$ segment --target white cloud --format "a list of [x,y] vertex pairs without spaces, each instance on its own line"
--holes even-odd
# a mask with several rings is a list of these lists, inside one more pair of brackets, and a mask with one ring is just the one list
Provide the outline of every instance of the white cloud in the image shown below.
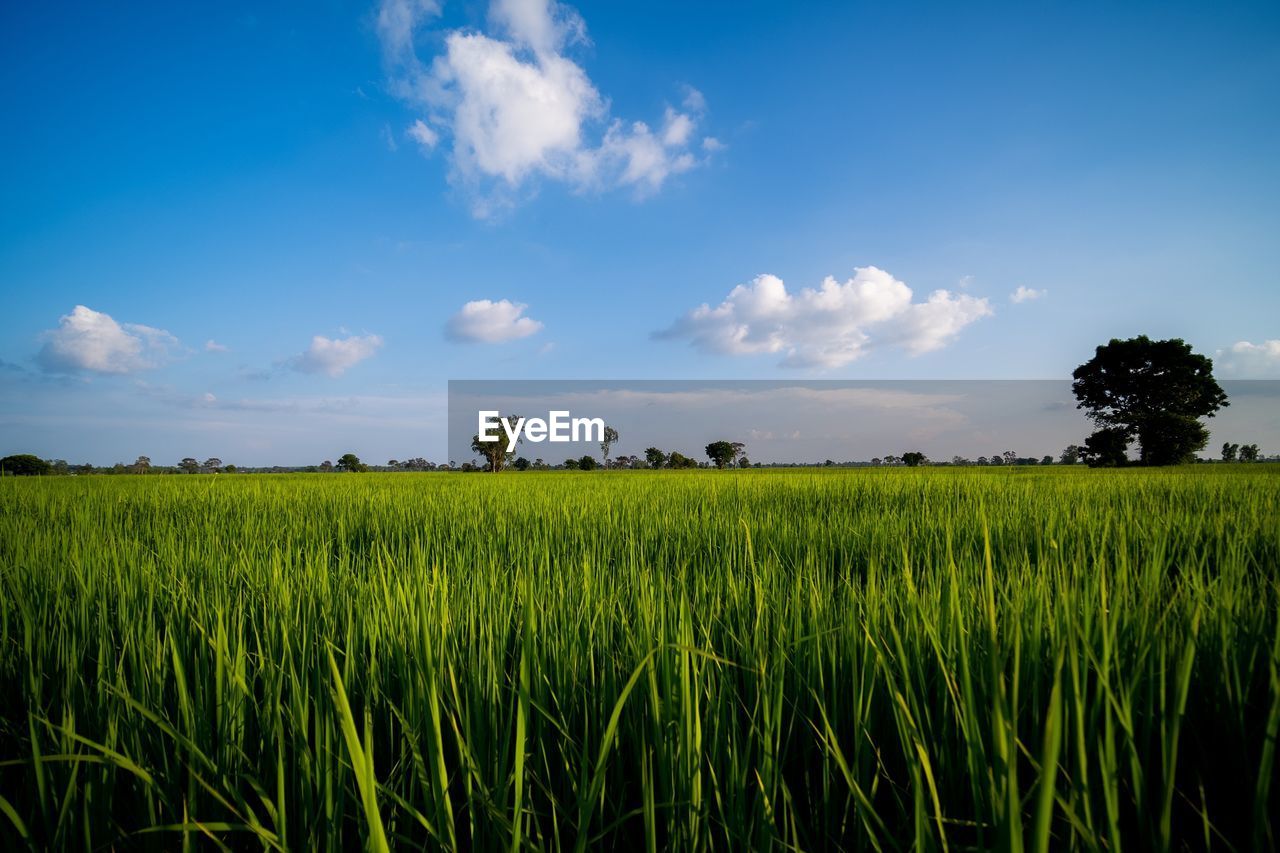
[[663,145],[669,147],[680,147],[687,146],[695,128],[694,120],[687,114],[678,112],[668,106],[664,115],[664,128],[662,136]]
[[527,337],[544,328],[542,323],[529,317],[522,316],[528,307],[524,304],[514,303],[506,299],[495,301],[484,299],[467,302],[449,321],[446,327],[446,335],[454,341],[465,342],[498,343]]
[[228,347],[211,339],[210,339],[205,342],[204,349],[208,352],[228,352]]
[[695,157],[687,151],[674,149],[666,140],[669,136],[687,137],[689,130],[678,127],[684,115],[669,115],[660,133],[656,134],[643,122],[635,122],[628,128],[615,121],[607,131],[598,150],[583,153],[584,175],[590,180],[599,180],[599,176],[606,174],[619,185],[632,186],[642,196],[657,191],[669,176],[687,171],[697,164]]
[[419,145],[425,153],[434,149],[439,140],[439,134],[422,120],[418,118],[406,131],[409,137]]
[[321,373],[334,378],[341,376],[345,371],[362,361],[372,357],[381,346],[383,342],[379,335],[350,336],[343,339],[330,339],[316,334],[307,350],[292,360],[290,365],[296,370],[307,373]]
[[913,356],[941,349],[957,336],[964,327],[977,320],[993,313],[987,299],[963,295],[954,295],[946,290],[934,290],[924,303],[916,303],[909,306],[898,319],[901,328],[893,335],[892,342],[902,346]]
[[504,31],[511,41],[538,54],[558,53],[566,44],[582,43],[587,40],[585,23],[575,10],[551,0],[493,0],[490,9],[490,17],[499,30]]
[[687,84],[683,86],[684,97],[682,103],[685,109],[695,114],[700,114],[705,113],[707,106],[705,96],[697,89]]
[[422,20],[440,14],[440,4],[434,0],[382,0],[375,23],[379,39],[389,60],[399,61],[412,56],[414,30]]
[[125,374],[158,366],[169,359],[172,349],[179,347],[179,340],[166,331],[139,324],[117,323],[111,316],[78,304],[70,314],[61,317],[58,328],[45,332],[42,336],[44,344],[36,359],[44,370],[57,373],[85,372],[107,374]]
[[[422,21],[438,12],[436,5],[384,0],[376,26],[393,75],[393,91],[417,108],[428,110],[432,125],[415,122],[430,134],[430,144],[415,136],[429,150],[445,135],[450,139],[449,155],[455,178],[473,192],[473,212],[483,217],[511,204],[522,188],[539,178],[563,182],[578,190],[626,187],[643,196],[658,190],[669,177],[700,164],[691,150],[698,122],[705,112],[705,98],[695,88],[685,87],[681,108],[668,107],[656,131],[644,122],[626,122],[609,116],[608,100],[598,91],[582,67],[564,53],[568,47],[587,42],[585,24],[575,10],[551,0],[493,0],[489,13],[489,31],[453,30],[444,35],[442,52],[426,64],[414,52],[413,33]],[[713,152],[719,144],[702,142],[704,152]]]
[[782,366],[834,368],[850,363],[876,344],[898,345],[914,355],[939,349],[951,341],[966,325],[992,313],[988,300],[937,289],[923,302],[912,302],[912,289],[886,272],[874,267],[855,268],[855,275],[843,283],[827,276],[819,289],[805,288],[792,295],[778,276],[758,275],[750,284],[736,286],[718,306],[701,305],[655,336],[660,338],[688,340],[696,348],[711,353],[735,355],[782,353]]
[[1280,375],[1280,339],[1272,339],[1256,344],[1249,341],[1239,341],[1226,350],[1219,350],[1216,356],[1218,365],[1224,374],[1237,377],[1260,378],[1274,378]]
[[1010,301],[1016,304],[1039,299],[1047,296],[1047,290],[1043,289],[1034,289],[1021,285],[1009,295]]

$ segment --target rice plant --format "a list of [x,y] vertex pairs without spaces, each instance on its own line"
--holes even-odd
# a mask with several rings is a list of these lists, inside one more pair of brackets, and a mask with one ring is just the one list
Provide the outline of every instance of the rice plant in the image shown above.
[[1156,470],[944,469],[43,478],[0,480],[0,837],[16,849],[649,849],[1265,849],[1277,846],[1276,741],[1280,723],[1280,469],[1262,464]]

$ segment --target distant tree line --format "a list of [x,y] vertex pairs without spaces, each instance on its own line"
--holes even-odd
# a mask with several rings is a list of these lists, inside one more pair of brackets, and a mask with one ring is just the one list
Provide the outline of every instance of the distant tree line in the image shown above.
[[1226,462],[1256,462],[1260,460],[1260,452],[1257,444],[1241,445],[1237,443],[1224,442],[1221,452],[1221,461]]
[[[336,462],[326,460],[316,465],[250,467],[222,464],[215,458],[200,463],[190,456],[171,466],[156,466],[145,455],[131,464],[117,463],[111,466],[97,466],[90,464],[68,464],[64,459],[47,460],[31,454],[16,454],[0,459],[0,476],[26,476],[147,474],[152,475],[215,474],[409,472],[481,472],[490,470],[487,465],[468,461],[458,464],[447,462],[437,464],[420,457],[390,461],[384,466],[364,464],[353,454],[345,454]],[[618,470],[831,467],[980,467],[1074,465],[1086,463],[1087,457],[1081,445],[1070,445],[1057,456],[1025,456],[1009,451],[973,458],[957,455],[948,460],[931,460],[923,452],[911,451],[863,460],[781,463],[752,463],[743,452],[719,466],[715,456],[701,462],[678,451],[665,452],[655,447],[648,448],[643,456],[623,455],[609,459],[607,470]],[[507,467],[517,472],[560,470],[593,471],[607,467],[590,454],[550,464],[540,457],[533,460],[517,455]],[[1224,443],[1220,459],[1194,459],[1198,463],[1237,463],[1280,462],[1280,455],[1264,456],[1255,443],[1245,445]]]
[[209,473],[236,473],[240,470],[235,464],[225,464],[216,457],[200,462],[193,458],[188,457],[171,466],[154,465],[148,456],[139,456],[132,464],[116,463],[110,466],[96,466],[90,463],[73,464],[61,459],[45,460],[31,454],[20,454],[0,458],[0,475],[75,475],[98,474],[163,474],[167,475]]

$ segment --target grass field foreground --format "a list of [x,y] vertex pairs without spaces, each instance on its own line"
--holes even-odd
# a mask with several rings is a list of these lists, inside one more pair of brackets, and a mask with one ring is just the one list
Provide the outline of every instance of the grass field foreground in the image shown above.
[[215,847],[322,850],[423,846],[478,849],[697,848],[862,849],[1276,847],[1280,809],[1275,752],[1280,703],[1280,467],[1223,465],[1162,470],[946,469],[38,478],[0,481],[0,836],[34,848]]

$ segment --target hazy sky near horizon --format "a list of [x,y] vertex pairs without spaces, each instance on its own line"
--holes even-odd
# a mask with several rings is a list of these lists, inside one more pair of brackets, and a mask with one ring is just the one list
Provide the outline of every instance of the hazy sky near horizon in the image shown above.
[[[477,433],[482,410],[548,421],[552,411],[569,412],[560,419],[597,417],[616,429],[620,437],[611,449],[611,456],[642,455],[649,446],[678,451],[704,462],[703,447],[716,440],[742,441],[751,460],[769,463],[863,462],[916,450],[937,461],[997,456],[1009,451],[1022,458],[1054,457],[1094,429],[1073,398],[1070,380],[635,380],[627,381],[469,380],[449,382],[448,459],[458,464],[475,458],[470,442]],[[1202,456],[1216,457],[1223,442],[1259,444],[1260,448],[1280,447],[1280,380],[1223,380],[1230,404],[1206,421],[1211,441]],[[598,438],[575,441],[523,440],[516,448],[517,455],[554,464],[586,453],[600,458]]]
[[161,465],[189,455],[247,464],[310,464],[352,450],[368,460],[445,455],[447,379],[855,379],[1062,378],[1111,336],[1180,336],[1214,358],[1221,378],[1280,378],[1280,7],[1273,3],[877,4],[434,2],[331,2],[301,4],[5,4],[0,10],[0,275],[0,455],[19,452],[107,464],[145,454]]

